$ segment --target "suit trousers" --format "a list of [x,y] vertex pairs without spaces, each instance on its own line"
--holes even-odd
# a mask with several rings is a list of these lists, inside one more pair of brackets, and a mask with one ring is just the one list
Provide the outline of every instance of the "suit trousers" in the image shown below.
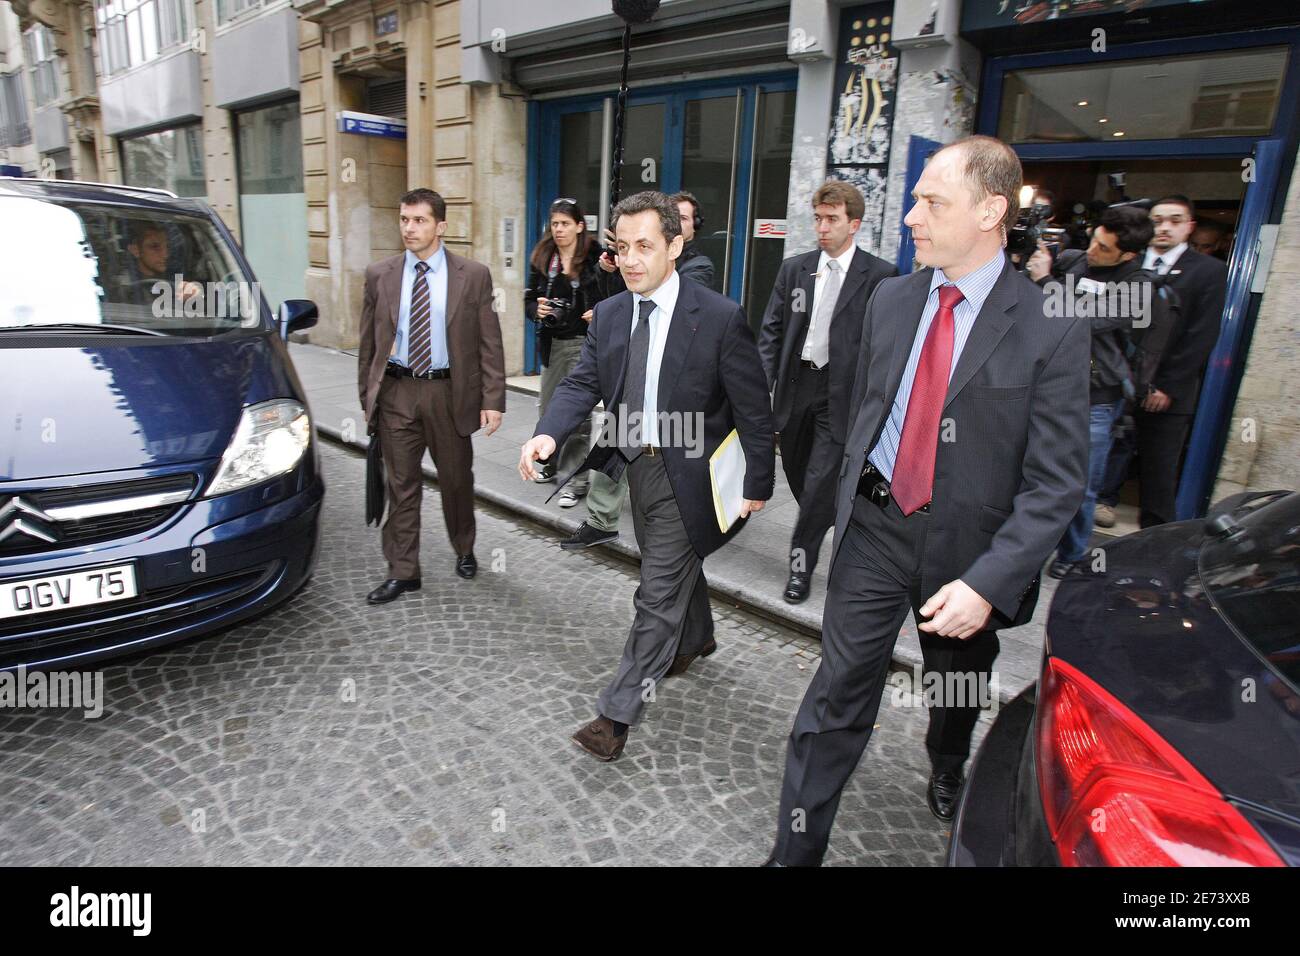
[[1139,409],[1135,412],[1136,432],[1136,445],[1139,458],[1139,484],[1140,528],[1146,528],[1176,520],[1176,500],[1184,447],[1192,422],[1192,415],[1168,413],[1149,413]]
[[377,399],[378,429],[387,477],[389,515],[382,528],[382,545],[391,578],[406,580],[420,578],[419,545],[423,480],[421,465],[426,449],[430,452],[437,474],[442,509],[450,541],[458,556],[472,552],[476,531],[473,492],[473,451],[471,437],[459,435],[453,421],[451,381],[384,377]]
[[[823,621],[821,662],[800,705],[788,743],[774,854],[785,865],[820,865],[843,789],[857,765],[871,735],[887,679],[894,644],[909,609],[915,613],[930,595],[920,593],[920,565],[931,515],[919,512],[905,518],[892,499],[884,509],[858,496],[830,575]],[[999,648],[997,633],[988,629],[965,641],[919,632],[926,675],[943,675],[942,688],[977,687],[991,687],[991,668]],[[969,754],[970,738],[980,711],[979,700],[960,692],[930,708],[926,745],[935,771],[959,771]]]
[[643,454],[626,467],[636,539],[641,551],[640,584],[634,595],[635,616],[614,680],[599,694],[599,713],[609,719],[631,725],[637,723],[659,680],[666,674],[676,655],[697,653],[712,640],[714,629],[702,559],[689,540],[661,454]]
[[818,562],[819,553],[827,532],[834,525],[837,482],[844,446],[833,438],[830,426],[828,394],[829,367],[819,371],[800,365],[789,418],[780,438],[782,467],[799,506],[799,513],[791,537],[791,569],[812,574]]

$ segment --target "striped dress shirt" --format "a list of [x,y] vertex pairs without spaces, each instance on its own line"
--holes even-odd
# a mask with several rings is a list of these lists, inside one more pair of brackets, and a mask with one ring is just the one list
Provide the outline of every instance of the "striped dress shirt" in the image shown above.
[[[868,459],[887,480],[891,481],[908,405],[924,343],[939,304],[938,287],[951,283],[940,268],[933,271],[929,292],[894,402],[876,445],[869,453]],[[1005,254],[1000,250],[995,257],[982,266],[952,283],[962,292],[963,298],[954,309],[954,344],[949,376],[950,380],[981,308],[1004,269]]]

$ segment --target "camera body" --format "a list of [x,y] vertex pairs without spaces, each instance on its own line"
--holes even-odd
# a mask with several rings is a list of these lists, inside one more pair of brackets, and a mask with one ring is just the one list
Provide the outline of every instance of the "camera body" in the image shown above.
[[1021,210],[1013,227],[1007,232],[1007,252],[1018,256],[1022,264],[1037,250],[1039,241],[1044,239],[1054,260],[1063,247],[1068,231],[1062,228],[1045,224],[1052,214],[1052,208],[1045,203],[1038,203]]

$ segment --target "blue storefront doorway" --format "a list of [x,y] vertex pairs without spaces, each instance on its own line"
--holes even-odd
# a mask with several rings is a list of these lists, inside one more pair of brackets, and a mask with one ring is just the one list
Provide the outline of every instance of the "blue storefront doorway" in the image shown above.
[[1095,180],[1095,196],[1111,202],[1181,193],[1198,203],[1198,221],[1215,220],[1231,234],[1227,295],[1220,336],[1206,372],[1184,462],[1176,506],[1179,519],[1205,514],[1218,472],[1262,290],[1255,282],[1262,226],[1278,222],[1300,130],[1294,105],[1300,92],[1300,29],[1279,29],[1111,46],[1104,54],[1085,49],[992,58],[985,63],[976,131],[1007,140],[1022,158],[1028,183],[1059,193]]
[[[622,185],[623,196],[645,189],[691,192],[700,203],[704,224],[695,237],[698,246],[715,264],[714,289],[742,304],[756,328],[784,252],[784,229],[793,136],[796,75],[788,74],[643,88],[629,92]],[[551,201],[559,196],[578,200],[592,228],[603,231],[607,216],[614,99],[613,93],[531,102],[529,116],[529,156],[525,255],[540,237]],[[526,322],[524,367],[529,374],[539,370],[535,329]],[[774,221],[756,236],[755,221]]]

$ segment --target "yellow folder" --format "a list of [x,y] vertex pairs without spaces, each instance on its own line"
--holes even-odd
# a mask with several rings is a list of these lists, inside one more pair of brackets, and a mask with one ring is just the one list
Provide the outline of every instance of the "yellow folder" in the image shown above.
[[744,499],[743,490],[746,465],[744,452],[737,430],[733,429],[709,458],[710,477],[715,513],[720,530],[725,534],[739,518]]

